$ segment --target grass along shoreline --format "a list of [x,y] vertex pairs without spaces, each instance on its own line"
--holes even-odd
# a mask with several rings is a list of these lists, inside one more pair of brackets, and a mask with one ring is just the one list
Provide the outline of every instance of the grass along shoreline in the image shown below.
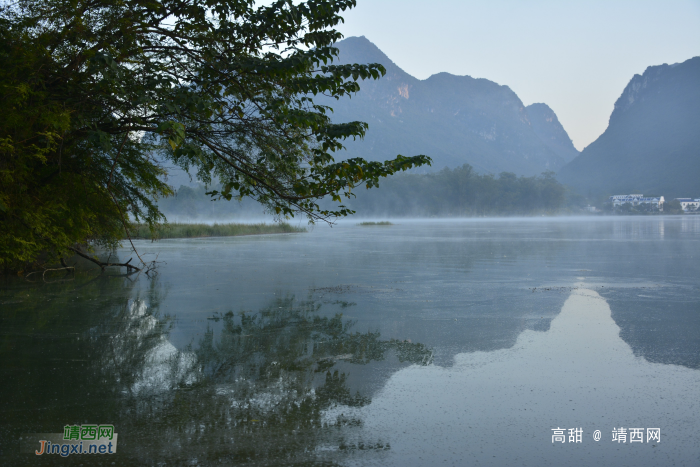
[[137,224],[136,229],[131,233],[132,239],[164,239],[239,236],[269,234],[295,233],[306,232],[306,228],[293,226],[287,223],[271,224],[262,223],[256,224],[238,224],[234,223],[220,224],[200,224],[178,223],[172,223],[163,225],[156,233],[155,238],[152,238],[151,232],[146,224]]

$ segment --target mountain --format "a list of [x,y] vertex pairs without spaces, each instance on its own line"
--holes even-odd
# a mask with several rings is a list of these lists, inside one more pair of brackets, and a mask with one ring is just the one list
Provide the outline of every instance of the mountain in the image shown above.
[[399,154],[408,155],[424,154],[433,158],[433,170],[447,166],[453,168],[468,163],[481,173],[513,172],[519,175],[537,175],[546,170],[556,171],[578,154],[553,111],[543,104],[534,104],[526,108],[516,94],[508,87],[483,79],[439,73],[424,80],[419,80],[406,73],[365,37],[351,37],[337,43],[340,63],[381,63],[388,72],[382,79],[359,82],[362,90],[350,99],[332,100],[318,100],[334,109],[333,120],[338,122],[360,120],[370,124],[365,140],[347,142],[347,152],[338,154],[338,158],[361,157],[372,160],[386,160]]
[[655,195],[662,195],[667,198],[682,197],[700,197],[700,57],[696,57],[679,64],[648,67],[642,75],[635,75],[616,102],[606,130],[597,140],[583,150],[581,154],[560,171],[559,180],[573,187],[585,195],[641,193]]
[[528,118],[535,133],[551,150],[568,162],[577,157],[580,153],[574,146],[570,138],[552,109],[544,103],[536,103],[526,107]]

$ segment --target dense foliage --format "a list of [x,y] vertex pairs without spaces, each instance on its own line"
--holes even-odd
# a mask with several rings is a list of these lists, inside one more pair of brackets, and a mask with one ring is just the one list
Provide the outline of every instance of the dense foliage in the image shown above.
[[[502,173],[498,176],[478,174],[470,165],[466,164],[461,167],[428,174],[405,174],[388,179],[376,190],[359,192],[356,197],[347,202],[348,207],[356,211],[358,216],[390,216],[395,217],[418,216],[453,216],[457,217],[547,214],[567,212],[581,212],[587,202],[580,196],[572,193],[555,179],[553,172],[546,172],[538,177],[519,177],[511,173]],[[234,217],[253,217],[261,213],[260,206],[253,202],[231,203],[211,203],[205,193],[205,188],[181,186],[175,196],[163,201],[160,208],[170,216],[181,219],[230,219]]]
[[476,173],[470,165],[466,164],[456,169],[444,169],[436,173],[421,175],[411,174],[388,180],[376,193],[359,195],[357,199],[352,201],[351,206],[359,215],[430,216],[478,216],[501,215],[527,215],[545,213],[556,213],[565,206],[567,199],[567,189],[557,181],[552,172],[546,172],[538,177],[518,177],[512,173],[503,172],[497,177],[491,174],[483,175]]
[[402,157],[381,163],[356,158],[336,163],[333,156],[345,139],[363,137],[368,125],[361,122],[331,124],[330,107],[313,103],[313,96],[320,94],[337,98],[359,91],[358,79],[379,78],[385,71],[381,65],[331,64],[338,52],[332,45],[342,37],[334,28],[342,20],[341,13],[355,5],[355,0],[313,0],[295,5],[288,0],[257,8],[250,0],[21,0],[1,3],[0,18],[0,264],[9,267],[34,260],[45,252],[50,260],[63,254],[72,244],[88,242],[114,245],[133,222],[146,222],[152,227],[164,219],[154,200],[171,194],[171,189],[163,180],[165,159],[192,171],[204,182],[220,181],[222,188],[211,194],[228,199],[237,196],[254,198],[280,217],[303,213],[312,221],[351,213],[343,204],[322,210],[316,200],[329,195],[337,204],[358,185],[375,186],[380,178],[430,161],[426,156]]

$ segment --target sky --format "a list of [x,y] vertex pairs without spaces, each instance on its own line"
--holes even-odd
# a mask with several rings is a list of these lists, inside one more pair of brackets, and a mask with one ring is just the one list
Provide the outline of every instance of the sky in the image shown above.
[[642,74],[648,66],[681,62],[700,54],[700,0],[609,0],[605,1],[541,0],[518,1],[512,0],[357,0],[357,7],[344,13],[345,23],[336,28],[347,37],[364,35],[406,72],[420,79],[442,72],[488,79],[510,87],[526,105],[542,101],[551,107],[579,150],[590,144],[605,131],[615,102],[634,74]]

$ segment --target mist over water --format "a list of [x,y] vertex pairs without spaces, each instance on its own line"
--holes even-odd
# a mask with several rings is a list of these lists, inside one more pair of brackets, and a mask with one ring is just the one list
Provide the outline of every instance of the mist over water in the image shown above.
[[[143,257],[162,261],[156,278],[79,278],[58,285],[9,281],[0,294],[3,350],[2,379],[22,382],[2,388],[1,456],[11,456],[18,433],[60,432],[65,424],[101,418],[119,428],[119,455],[137,465],[167,459],[211,465],[221,462],[253,465],[290,462],[365,465],[485,464],[490,465],[693,465],[700,452],[691,435],[699,431],[700,350],[700,217],[670,217],[393,220],[389,226],[360,226],[361,219],[347,219],[332,227],[317,224],[306,233],[239,237],[135,241]],[[612,443],[611,431],[618,426],[660,427],[661,443]],[[582,444],[552,445],[552,428],[584,428]],[[162,431],[178,440],[178,450],[157,440]],[[590,432],[601,429],[603,439],[595,443]],[[126,248],[118,252],[122,261],[131,256]],[[149,420],[158,422],[159,430],[149,430]],[[115,351],[110,336],[123,342]]]

